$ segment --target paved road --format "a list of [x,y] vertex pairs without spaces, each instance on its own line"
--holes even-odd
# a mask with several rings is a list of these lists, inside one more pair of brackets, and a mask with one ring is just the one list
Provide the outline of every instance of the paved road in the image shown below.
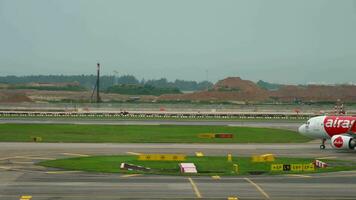
[[302,123],[298,122],[268,121],[247,121],[225,120],[221,121],[215,120],[210,121],[206,120],[197,121],[195,120],[186,120],[188,121],[180,120],[126,120],[96,119],[46,119],[24,118],[0,118],[0,124],[8,123],[23,124],[91,124],[114,125],[197,125],[212,126],[216,125],[225,126],[235,126],[258,127],[279,128],[292,130],[296,130]]
[[210,155],[224,155],[228,152],[241,156],[262,153],[274,153],[278,156],[305,157],[326,157],[356,161],[355,152],[337,152],[330,149],[320,150],[317,143],[297,144],[100,144],[24,143],[0,143],[0,200],[20,199],[21,195],[31,195],[33,200],[68,199],[80,200],[89,199],[191,199],[199,198],[216,199],[227,199],[228,196],[243,199],[356,199],[356,171],[308,175],[280,176],[255,176],[233,177],[221,177],[217,180],[210,177],[193,177],[152,176],[144,175],[130,176],[119,174],[111,174],[89,173],[70,171],[63,171],[41,167],[33,164],[38,161],[75,156],[125,154],[129,154],[141,152],[180,153],[194,154],[198,150]]

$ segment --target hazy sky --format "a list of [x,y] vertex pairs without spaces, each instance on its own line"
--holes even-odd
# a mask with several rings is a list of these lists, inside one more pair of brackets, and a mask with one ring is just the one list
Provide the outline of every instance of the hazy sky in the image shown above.
[[112,74],[115,69],[121,74],[130,74],[147,79],[166,77],[170,80],[180,79],[201,81],[207,78],[213,82],[228,76],[239,76],[245,79],[285,83],[333,82],[356,82],[356,0],[210,0],[129,0],[125,1],[113,0],[0,0],[0,75],[75,74],[94,74],[96,67],[96,61],[101,61],[103,74]]

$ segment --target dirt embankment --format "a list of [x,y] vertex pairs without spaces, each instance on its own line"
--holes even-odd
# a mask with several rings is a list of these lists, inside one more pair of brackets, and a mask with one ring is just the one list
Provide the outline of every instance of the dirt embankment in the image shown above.
[[[243,80],[238,77],[230,77],[217,82],[211,89],[204,91],[198,91],[193,93],[183,94],[172,94],[162,95],[158,97],[146,95],[125,95],[104,93],[100,94],[103,101],[125,101],[136,100],[148,102],[152,102],[157,100],[170,101],[221,101],[248,102],[252,103],[257,102],[293,102],[297,101],[310,102],[334,102],[339,99],[344,102],[356,102],[356,86],[352,85],[338,85],[334,86],[326,85],[310,85],[304,86],[286,85],[275,91],[269,91],[261,88],[253,82],[248,80]],[[56,91],[34,90],[18,90],[0,89],[0,102],[14,102],[51,101],[61,101],[68,100],[85,102],[90,101],[91,91]]]
[[207,91],[200,91],[188,94],[170,95],[163,95],[159,97],[159,100],[182,100],[205,101],[254,101],[259,102],[268,100],[269,96],[268,95],[268,91],[264,90],[260,88],[254,83],[252,81],[244,80],[238,77],[230,77],[216,83],[213,88]]
[[[55,91],[37,90],[21,89],[16,90],[0,90],[0,102],[7,103],[35,102],[59,102],[63,101],[86,102],[90,101],[91,96],[92,92],[88,91]],[[128,101],[132,100],[132,96],[126,95],[115,94],[105,93],[100,94],[102,100],[105,102],[112,101]],[[146,101],[154,101],[157,97],[147,95],[145,96],[135,96],[135,98],[139,98],[139,100]]]
[[33,102],[31,98],[30,98],[24,93],[19,92],[17,91],[13,91],[5,90],[0,92],[0,103],[16,103],[29,102]]
[[297,86],[292,86],[288,85],[283,87],[276,91],[270,91],[270,97],[279,101],[288,102],[296,100],[306,101],[308,102],[313,101],[317,102],[326,101],[336,101],[339,99],[345,102],[356,102],[356,86],[350,85],[338,85],[334,86],[324,85],[319,85]]
[[336,101],[339,99],[345,102],[356,102],[356,86],[350,85],[338,85],[334,86],[324,85],[312,85],[304,86],[286,85],[275,91],[270,91],[262,89],[253,82],[248,80],[243,80],[238,77],[230,77],[216,83],[212,89],[208,91],[202,91],[189,94],[171,95],[163,95],[159,97],[159,100],[184,100],[207,101],[233,101],[256,102],[276,101],[281,102],[287,102],[302,101],[309,102]]

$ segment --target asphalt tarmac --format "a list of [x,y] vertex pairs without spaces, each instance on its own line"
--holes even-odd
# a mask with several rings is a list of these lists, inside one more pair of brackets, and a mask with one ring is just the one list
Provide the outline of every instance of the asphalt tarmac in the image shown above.
[[76,200],[99,199],[206,199],[226,199],[230,197],[241,199],[356,199],[356,171],[327,173],[321,174],[267,176],[263,175],[230,177],[206,177],[186,176],[182,177],[170,176],[136,175],[93,173],[74,171],[65,171],[42,167],[34,164],[40,161],[45,160],[77,156],[146,153],[150,152],[169,153],[184,153],[192,155],[197,151],[201,151],[208,155],[225,155],[229,153],[243,156],[264,153],[274,153],[278,156],[303,157],[317,158],[321,157],[356,161],[355,152],[338,152],[331,149],[320,150],[317,142],[302,144],[101,144],[41,143],[0,143],[0,200],[6,200],[19,199],[31,196],[31,200],[70,199]]

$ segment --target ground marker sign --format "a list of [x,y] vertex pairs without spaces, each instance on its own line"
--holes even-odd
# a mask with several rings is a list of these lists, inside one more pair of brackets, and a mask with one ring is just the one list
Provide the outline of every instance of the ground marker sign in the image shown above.
[[307,171],[314,171],[315,169],[315,168],[314,164],[271,164],[271,171],[292,171],[296,172]]
[[291,164],[291,171],[303,171],[303,164]]
[[283,171],[283,164],[271,164],[271,171]]
[[308,164],[303,164],[303,171],[315,171],[315,165],[312,163]]

